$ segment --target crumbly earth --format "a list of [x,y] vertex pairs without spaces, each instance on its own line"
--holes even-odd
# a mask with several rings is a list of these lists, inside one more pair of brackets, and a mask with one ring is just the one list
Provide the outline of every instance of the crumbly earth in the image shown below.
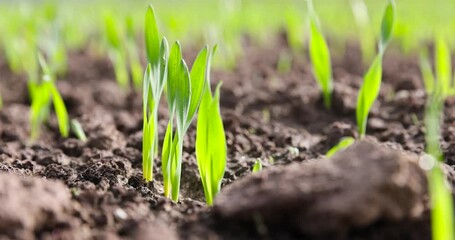
[[[152,239],[292,239],[430,239],[430,224],[427,203],[419,217],[394,219],[379,217],[365,225],[357,225],[336,236],[315,235],[296,230],[287,221],[270,226],[261,220],[251,223],[221,218],[205,203],[194,154],[195,129],[191,127],[185,140],[180,202],[176,203],[164,198],[159,158],[155,163],[155,182],[145,184],[141,172],[141,148],[142,110],[140,93],[123,91],[115,84],[112,67],[108,60],[95,57],[86,52],[70,53],[68,74],[60,78],[57,84],[72,118],[80,122],[89,139],[85,144],[72,136],[66,139],[59,136],[55,117],[51,117],[48,125],[42,127],[40,139],[33,143],[29,141],[29,103],[25,77],[10,72],[4,60],[0,60],[0,90],[5,106],[0,112],[0,170],[3,176],[22,176],[39,186],[47,183],[39,178],[52,179],[59,187],[53,190],[59,197],[69,193],[69,198],[60,202],[65,208],[65,215],[58,224],[46,218],[32,218],[35,229],[25,227],[17,230],[28,237],[48,239]],[[291,55],[291,51],[281,39],[265,47],[246,45],[244,57],[240,57],[233,71],[213,70],[212,81],[224,80],[221,95],[221,110],[227,137],[228,160],[223,187],[251,174],[252,165],[259,158],[265,169],[282,168],[278,165],[300,164],[310,161],[323,161],[321,156],[344,136],[356,136],[355,113],[356,98],[364,70],[356,45],[348,44],[342,58],[334,58],[334,96],[332,110],[323,107],[319,89],[311,74],[311,68],[303,53],[294,54],[288,70],[278,66],[280,57]],[[419,154],[424,150],[424,130],[422,121],[425,102],[425,96],[415,55],[403,57],[392,49],[385,55],[384,64],[383,83],[378,102],[374,105],[368,124],[370,138],[398,151]],[[455,165],[455,99],[447,99],[441,143],[448,165]],[[167,118],[166,104],[163,103],[160,113],[160,137],[162,141]],[[33,198],[38,191],[18,189],[6,193]],[[0,238],[15,238],[7,232],[0,231]],[[190,51],[184,55],[194,59],[194,51]],[[383,191],[392,199],[395,191]],[[353,180],[357,176],[360,172],[352,170]],[[424,193],[421,201],[427,201]],[[0,212],[6,206],[0,204]],[[319,180],[313,180],[316,187]],[[325,219],[318,219],[322,225]]]

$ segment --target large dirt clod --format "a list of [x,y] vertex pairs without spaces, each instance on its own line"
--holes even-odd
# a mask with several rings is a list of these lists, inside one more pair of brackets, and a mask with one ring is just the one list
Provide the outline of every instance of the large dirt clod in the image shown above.
[[33,233],[43,229],[57,226],[65,217],[66,213],[69,209],[71,199],[69,191],[62,183],[33,177],[22,177],[12,174],[0,173],[0,240],[4,237],[15,239],[35,239]]
[[259,215],[266,224],[286,224],[305,234],[316,234],[335,232],[344,232],[352,228],[366,226],[377,221],[397,221],[418,216],[422,213],[424,208],[423,197],[426,191],[426,181],[425,174],[418,165],[417,156],[390,149],[368,142],[357,142],[349,148],[328,159],[313,161],[301,164],[293,164],[264,171],[258,174],[254,174],[236,182],[225,188],[217,197],[215,201],[215,212],[223,218],[228,219],[256,219]]

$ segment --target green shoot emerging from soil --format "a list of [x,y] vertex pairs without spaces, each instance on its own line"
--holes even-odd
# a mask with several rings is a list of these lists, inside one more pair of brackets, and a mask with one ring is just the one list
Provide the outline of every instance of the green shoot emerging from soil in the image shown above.
[[122,38],[122,34],[120,31],[120,26],[116,18],[111,14],[107,14],[105,17],[105,28],[108,45],[109,56],[114,66],[115,75],[117,82],[122,89],[129,89],[129,78],[127,65],[126,60],[126,52],[123,46]]
[[160,36],[158,30],[153,7],[149,6],[146,14],[145,27],[145,38],[147,58],[149,63],[144,76],[143,85],[143,150],[142,154],[143,164],[143,176],[147,182],[153,180],[153,161],[158,152],[158,107],[160,100],[167,78],[167,62],[169,49],[167,41],[164,37],[160,43]]
[[438,82],[441,86],[440,87],[442,92],[441,93],[444,98],[450,94],[451,90],[451,77],[452,73],[451,64],[450,48],[445,40],[442,36],[438,36],[435,41],[435,63],[436,77]]
[[34,83],[29,85],[31,93],[32,104],[31,107],[31,139],[34,140],[39,136],[39,130],[43,122],[47,121],[50,110],[51,100],[53,103],[58,122],[60,134],[64,137],[68,137],[69,133],[69,123],[68,114],[64,102],[55,85],[53,74],[45,61],[43,56],[39,54],[38,58],[43,72],[43,77],[41,83]]
[[340,142],[329,150],[326,154],[326,157],[330,157],[337,153],[338,152],[342,150],[347,148],[355,142],[355,139],[351,137],[343,137]]
[[257,159],[255,162],[255,164],[253,166],[252,172],[255,173],[256,173],[262,170],[262,164],[260,160],[261,159]]
[[429,97],[425,118],[426,132],[426,140],[427,146],[425,151],[429,154],[424,157],[425,164],[422,166],[431,166],[426,168],[428,171],[428,179],[430,198],[431,203],[432,233],[433,239],[438,240],[455,239],[453,212],[453,202],[452,195],[449,184],[447,182],[445,176],[440,167],[440,163],[444,160],[439,146],[440,132],[440,124],[441,112],[443,108],[443,97],[439,92],[444,91],[438,86],[438,91]]
[[210,73],[208,72],[210,69],[211,58],[216,50],[216,45],[210,56],[207,64],[206,83],[205,92],[202,98],[198,115],[197,124],[196,147],[196,154],[199,171],[204,190],[205,197],[207,205],[212,205],[215,196],[220,191],[221,185],[225,170],[227,153],[225,133],[219,107],[220,92],[221,82],[217,85],[214,96],[212,96],[210,85]]
[[445,39],[440,36],[435,38],[435,50],[434,54],[435,64],[435,74],[433,72],[429,58],[428,50],[427,48],[423,48],[420,53],[420,68],[426,92],[428,96],[432,95],[434,93],[436,86],[440,91],[440,95],[444,98],[454,94],[455,90],[451,81],[452,77],[452,71],[450,54],[450,50],[448,45]]
[[423,48],[420,53],[420,58],[419,56],[421,74],[422,76],[425,89],[428,96],[432,95],[435,85],[435,79],[429,59],[429,54],[427,49]]
[[71,128],[72,132],[76,135],[77,138],[83,142],[86,142],[87,140],[86,134],[85,133],[81,125],[77,120],[73,119],[72,121],[71,119]]
[[373,104],[378,96],[382,80],[382,60],[386,48],[391,39],[394,27],[395,19],[395,5],[394,0],[389,0],[383,16],[381,28],[381,33],[378,50],[379,49],[378,54],[364,77],[364,80],[359,92],[356,111],[356,116],[359,134],[362,139],[365,136],[366,132],[367,121],[368,115]]
[[322,91],[324,104],[327,109],[331,108],[331,97],[333,88],[332,71],[331,66],[331,62],[329,50],[325,39],[319,27],[317,16],[313,8],[312,0],[308,0],[308,6],[310,14],[310,21],[311,35],[309,43],[309,49],[311,61],[313,68],[313,73]]
[[133,82],[135,88],[139,90],[141,88],[143,81],[143,68],[141,64],[137,46],[135,38],[134,24],[132,16],[128,16],[125,21],[126,23],[126,28],[127,36],[126,47],[128,52],[128,56],[129,64],[131,75]]
[[[164,184],[164,192],[167,197],[171,196],[173,201],[178,201],[179,196],[184,136],[188,129],[197,111],[206,87],[206,75],[208,59],[208,47],[203,48],[198,55],[190,72],[185,62],[182,57],[180,42],[176,42],[171,49],[168,63],[167,82],[167,98],[170,114],[169,121],[164,140],[162,154],[162,168]],[[175,133],[173,128],[174,119],[176,124]]]

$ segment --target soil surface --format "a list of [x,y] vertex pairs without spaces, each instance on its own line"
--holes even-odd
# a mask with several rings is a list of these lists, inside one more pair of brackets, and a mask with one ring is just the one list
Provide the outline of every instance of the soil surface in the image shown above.
[[[205,205],[194,152],[195,128],[190,129],[185,140],[180,202],[176,203],[164,198],[159,158],[155,162],[155,181],[145,185],[141,174],[142,118],[141,93],[121,90],[115,83],[112,66],[108,60],[95,58],[86,52],[70,53],[68,73],[59,79],[57,85],[67,106],[70,116],[80,122],[88,138],[87,142],[81,142],[73,135],[66,139],[59,137],[55,116],[42,128],[39,141],[29,142],[29,103],[25,78],[11,73],[4,60],[0,60],[0,92],[4,99],[4,108],[0,110],[0,172],[0,203],[2,194],[15,195],[4,201],[12,201],[16,198],[28,198],[10,205],[0,204],[0,212],[5,208],[11,208],[8,215],[0,215],[0,222],[15,220],[8,230],[0,227],[0,238],[49,239],[304,239],[430,239],[430,224],[427,203],[419,216],[394,218],[380,216],[367,224],[356,224],[335,235],[327,235],[297,230],[287,221],[271,224],[260,219],[252,223],[220,217],[213,209]],[[251,170],[255,160],[260,159],[266,171],[292,164],[300,165],[314,161],[324,161],[323,155],[343,137],[356,135],[355,112],[356,98],[364,70],[357,45],[348,43],[344,57],[333,59],[334,71],[334,96],[332,110],[323,107],[320,91],[311,73],[311,68],[303,53],[295,54],[287,70],[279,60],[291,55],[291,50],[280,41],[265,47],[246,45],[244,57],[240,57],[233,71],[213,70],[212,81],[224,80],[221,92],[221,109],[227,138],[228,162],[222,187],[227,187],[252,174]],[[425,98],[417,61],[414,56],[403,57],[392,49],[387,52],[384,61],[383,83],[379,98],[370,115],[367,132],[371,141],[379,142],[396,151],[421,154],[424,148],[424,130],[422,122]],[[455,164],[455,99],[447,99],[442,144],[446,162],[450,165]],[[162,141],[167,121],[166,105],[163,101],[160,113],[160,140]],[[353,169],[346,181],[358,180],[359,172]],[[312,224],[326,224],[325,219],[317,218]],[[194,58],[195,51],[187,51],[188,60]],[[421,202],[427,198],[426,193],[421,193]],[[384,195],[395,193],[384,188]],[[312,186],[320,186],[316,177]],[[425,181],[421,181],[419,185],[425,189]]]

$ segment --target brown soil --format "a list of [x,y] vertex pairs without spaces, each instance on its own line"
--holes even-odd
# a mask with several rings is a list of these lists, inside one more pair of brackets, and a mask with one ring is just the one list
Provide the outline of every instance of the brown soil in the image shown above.
[[[45,239],[63,238],[86,239],[145,238],[157,235],[183,239],[298,239],[315,237],[311,235],[303,235],[284,224],[268,228],[239,222],[225,221],[217,217],[211,208],[205,206],[194,153],[194,128],[190,129],[185,142],[180,203],[174,203],[163,197],[159,159],[155,164],[155,181],[149,184],[143,183],[141,171],[141,148],[142,110],[140,94],[124,92],[117,87],[109,61],[95,59],[85,52],[70,54],[69,73],[57,83],[72,118],[80,121],[89,139],[85,144],[73,137],[66,139],[60,138],[54,117],[42,130],[40,140],[32,144],[28,140],[28,119],[29,105],[24,77],[15,76],[8,69],[4,61],[0,61],[0,90],[6,104],[0,112],[0,171],[23,176],[33,176],[57,180],[65,184],[72,196],[65,216],[59,223],[43,221],[27,235]],[[214,71],[212,80],[223,80],[221,103],[228,144],[228,164],[223,184],[227,185],[251,173],[251,169],[256,159],[260,159],[266,168],[319,158],[344,136],[356,135],[355,114],[356,98],[363,72],[357,47],[347,45],[347,53],[342,59],[334,59],[334,105],[332,110],[324,109],[318,88],[312,76],[308,61],[299,56],[294,58],[289,72],[276,71],[279,54],[290,52],[288,48],[279,43],[265,48],[247,46],[245,54],[233,71]],[[425,97],[415,57],[401,57],[392,50],[388,52],[384,62],[383,84],[378,102],[371,112],[367,132],[375,139],[400,150],[421,153],[424,146],[422,121]],[[430,239],[428,214],[423,214],[419,219],[411,221],[378,221],[367,226],[351,229],[342,236],[351,239]],[[455,143],[455,100],[448,99],[446,109],[442,145],[448,164],[455,164],[455,153],[452,149]],[[160,137],[163,138],[167,115],[164,103],[160,113]],[[341,236],[319,237],[318,239],[333,239]],[[11,238],[23,236],[9,234]]]

